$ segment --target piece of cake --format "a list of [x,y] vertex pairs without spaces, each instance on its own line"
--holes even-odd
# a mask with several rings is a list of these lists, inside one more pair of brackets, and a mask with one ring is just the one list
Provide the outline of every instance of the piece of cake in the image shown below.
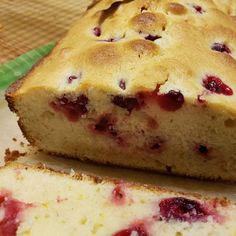
[[67,36],[58,44],[51,54],[22,79],[11,86],[5,94],[10,107],[19,117],[19,125],[30,143],[47,152],[82,159],[88,159],[97,162],[169,173],[212,179],[236,180],[236,27],[232,17],[220,11],[212,1],[201,0],[157,1],[145,0],[121,1],[103,0],[94,5],[87,12],[69,32]]
[[16,164],[11,164],[0,169],[0,235],[11,236],[61,235],[104,236],[197,236],[220,236],[224,235],[231,236],[235,236],[236,232],[236,205],[225,199],[204,198],[197,194],[193,195],[174,192],[169,191],[155,187],[145,186],[121,181],[88,176],[80,174],[73,174],[73,176],[54,172],[44,168],[39,168]]

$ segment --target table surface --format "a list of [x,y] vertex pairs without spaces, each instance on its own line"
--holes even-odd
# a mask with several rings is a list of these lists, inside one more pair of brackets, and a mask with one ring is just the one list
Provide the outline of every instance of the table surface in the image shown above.
[[20,0],[0,0],[0,64],[10,59],[12,59],[32,49],[52,41],[57,42],[66,33],[68,29],[81,15],[92,1],[93,0]]

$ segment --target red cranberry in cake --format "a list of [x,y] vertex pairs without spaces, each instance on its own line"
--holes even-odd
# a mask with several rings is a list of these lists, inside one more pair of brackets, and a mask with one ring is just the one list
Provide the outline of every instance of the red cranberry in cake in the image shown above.
[[146,230],[143,225],[136,225],[138,226],[134,226],[126,229],[121,230],[111,236],[149,236],[148,232]]
[[165,110],[168,111],[175,111],[179,109],[183,106],[184,102],[184,97],[182,93],[180,91],[170,90],[169,92],[165,94],[157,95],[157,101],[160,107]]
[[68,84],[72,84],[74,80],[80,80],[82,76],[82,75],[81,71],[78,75],[70,75],[67,79]]
[[102,115],[97,122],[93,127],[94,130],[102,133],[106,133],[111,135],[115,137],[117,136],[117,132],[114,127],[115,124],[115,120],[112,118],[110,114],[104,114],[106,115]]
[[72,75],[68,77],[68,82],[70,85],[73,81],[74,80],[75,80],[79,77]]
[[157,142],[152,144],[151,143],[150,148],[152,150],[159,150],[161,147],[161,143]]
[[98,37],[101,36],[101,28],[99,27],[94,27],[93,31],[94,35]]
[[141,105],[136,97],[125,97],[117,95],[112,98],[112,101],[115,105],[125,109],[130,113],[131,113],[133,109],[139,109]]
[[206,11],[200,6],[198,5],[193,5],[193,7],[197,13],[202,14]]
[[50,102],[50,106],[57,112],[61,112],[62,113],[66,116],[69,121],[74,122],[78,121],[81,116],[85,115],[88,111],[87,107],[88,103],[88,98],[84,95],[83,94],[79,96],[74,98],[74,97],[67,96],[65,95],[59,98],[56,98],[54,101]]
[[119,85],[119,87],[123,90],[127,89],[126,88],[126,84],[125,80],[121,79],[123,80],[120,80]]
[[195,148],[198,153],[204,156],[206,156],[210,153],[211,149],[212,148],[210,148],[206,145],[201,144],[197,144]]
[[125,188],[123,185],[120,184],[118,185],[113,189],[112,194],[112,202],[117,205],[124,205],[126,201],[126,197]]
[[197,201],[181,197],[172,197],[174,198],[169,198],[162,200],[159,204],[160,210],[160,214],[161,218],[168,221],[171,220],[186,221],[190,223],[192,222],[199,221],[205,222],[207,219],[207,217],[211,215],[210,210],[208,210],[206,206],[202,204]]
[[30,204],[26,204],[22,202],[12,198],[9,194],[3,195],[0,192],[0,211],[3,211],[3,218],[0,218],[0,235],[3,236],[15,236],[18,228],[21,222],[21,215],[23,211],[27,208],[33,206]]
[[158,136],[157,136],[153,138],[151,138],[151,139],[146,145],[146,147],[153,151],[159,150],[159,152],[162,148],[165,142],[165,141]]
[[160,149],[161,145],[161,143],[157,142],[155,143],[150,145],[150,149],[152,150],[156,150]]
[[214,93],[226,95],[228,96],[233,95],[233,90],[227,85],[219,78],[215,76],[209,75],[210,76],[205,76],[207,77],[203,79],[203,86],[208,90]]
[[125,147],[130,146],[122,136],[118,135],[118,133],[115,126],[117,121],[116,120],[116,119],[109,114],[105,114],[101,116],[100,116],[96,122],[94,123],[96,124],[91,124],[88,126],[90,130],[95,131],[97,132],[95,133],[106,135],[112,138],[119,146],[120,147]]
[[214,43],[211,48],[212,50],[224,53],[226,53],[230,54],[231,52],[230,48],[225,44],[219,43]]
[[163,94],[159,94],[159,91],[160,85],[157,85],[155,90],[152,92],[142,92],[138,94],[138,98],[139,96],[141,101],[142,98],[147,104],[149,101],[156,101],[163,110],[170,111],[175,111],[179,109],[183,106],[184,102],[184,97],[182,93],[178,90],[171,90],[167,93]]
[[0,205],[3,201],[4,203],[5,197],[6,196],[1,195],[0,196]]
[[154,41],[162,37],[157,35],[152,35],[150,34],[144,38],[147,40]]

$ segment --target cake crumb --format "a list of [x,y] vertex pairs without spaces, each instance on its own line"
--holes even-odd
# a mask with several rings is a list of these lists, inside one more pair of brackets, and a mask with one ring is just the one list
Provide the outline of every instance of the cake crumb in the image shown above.
[[17,150],[13,150],[11,151],[8,147],[5,151],[4,161],[7,162],[9,162],[17,160],[19,157],[24,156],[28,153],[25,152],[22,152],[22,153]]
[[15,143],[17,140],[14,136],[12,139]]

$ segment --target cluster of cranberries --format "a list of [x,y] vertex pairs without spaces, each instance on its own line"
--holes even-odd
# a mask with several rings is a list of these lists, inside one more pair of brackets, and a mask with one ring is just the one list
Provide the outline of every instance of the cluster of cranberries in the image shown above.
[[103,133],[106,133],[114,137],[118,136],[117,135],[117,132],[114,127],[115,121],[111,116],[110,114],[106,114],[101,116],[93,127],[93,130]]
[[131,97],[126,97],[119,95],[112,97],[112,101],[115,105],[127,110],[130,114],[134,109],[138,110],[142,107],[145,106],[146,102],[149,100],[155,101],[161,108],[167,111],[175,111],[179,109],[183,106],[184,102],[184,98],[183,94],[179,91],[171,90],[168,92],[164,94],[158,94],[158,91],[155,90],[154,92],[141,92],[136,95],[137,96]]
[[82,94],[75,98],[74,97],[70,97],[65,95],[51,102],[50,101],[50,105],[55,111],[60,112],[62,112],[68,119],[69,121],[74,122],[78,121],[81,116],[86,114],[88,111],[87,107],[88,103],[88,97]]
[[173,198],[168,198],[163,200],[159,203],[161,220],[162,219],[167,220],[167,221],[171,220],[186,221],[190,223],[197,221],[206,221],[208,216],[210,216],[210,212],[208,208],[205,206],[194,200],[187,199],[182,197],[175,197]]
[[214,93],[226,95],[228,96],[233,95],[233,90],[227,85],[219,78],[215,76],[209,75],[204,78],[203,81],[203,86],[208,90]]
[[[213,216],[213,220],[218,213],[210,207],[200,203],[200,202],[182,197],[171,197],[173,198],[168,198],[161,200],[159,204],[160,214],[158,218],[153,217],[153,219],[169,221],[172,220],[191,223],[198,221],[202,222],[206,222],[209,216]],[[131,235],[140,236],[146,236],[150,235],[145,224],[145,222],[137,224],[134,224],[127,228],[120,230],[111,236],[133,236]]]

